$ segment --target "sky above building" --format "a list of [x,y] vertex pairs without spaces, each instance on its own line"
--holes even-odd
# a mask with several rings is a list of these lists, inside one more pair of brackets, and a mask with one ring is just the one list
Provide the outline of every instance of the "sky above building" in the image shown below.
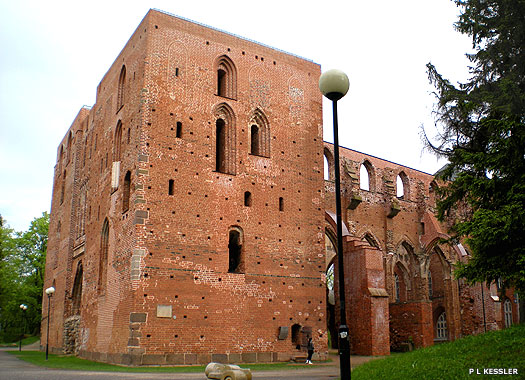
[[[232,33],[311,60],[321,65],[322,72],[335,67],[346,72],[350,80],[350,90],[346,97],[339,101],[339,139],[342,146],[432,174],[445,163],[423,149],[421,125],[434,137],[436,131],[432,114],[435,101],[426,73],[426,64],[431,61],[442,74],[454,83],[468,79],[468,61],[464,55],[471,49],[470,39],[456,32],[453,27],[460,10],[449,0],[392,0],[364,1],[350,0],[329,2],[266,0],[262,2],[225,0],[161,1],[40,1],[0,1],[0,213],[11,227],[19,231],[27,229],[32,219],[50,210],[54,168],[58,145],[83,105],[93,106],[98,84],[149,9],[154,8]],[[331,105],[324,99],[324,139],[333,143]]]

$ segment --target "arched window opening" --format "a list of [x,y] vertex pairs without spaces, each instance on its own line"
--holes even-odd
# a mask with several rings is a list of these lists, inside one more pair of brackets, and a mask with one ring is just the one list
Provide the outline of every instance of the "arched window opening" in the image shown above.
[[129,209],[130,194],[131,186],[131,173],[132,172],[128,171],[127,172],[124,179],[123,190],[122,213],[127,212]]
[[229,235],[229,242],[228,246],[229,256],[229,264],[228,273],[243,273],[243,252],[242,233],[239,229],[235,228],[230,230]]
[[63,173],[62,172],[64,157],[64,147],[65,146],[61,145],[58,159],[58,169],[59,173]]
[[244,194],[244,206],[249,207],[253,206],[252,205],[252,194],[248,191],[247,190]]
[[504,303],[504,318],[505,328],[511,327],[513,323],[512,314],[512,304],[510,300],[508,299],[506,299]]
[[104,221],[101,233],[100,255],[99,262],[99,282],[98,280],[99,294],[105,291],[106,284],[107,280],[108,253],[109,253],[109,222],[107,218]]
[[439,315],[439,316],[437,320],[436,329],[436,339],[439,340],[447,340],[448,338],[448,334],[446,317],[446,313],[444,312]]
[[432,279],[432,275],[431,271],[428,271],[428,275],[427,273],[428,279],[428,285],[429,293],[428,291],[429,297],[430,298],[434,297],[433,296]]
[[65,192],[66,174],[66,170],[64,170],[63,175],[61,187],[60,200],[60,204],[62,204],[64,200]]
[[330,179],[329,170],[329,166],[327,157],[324,154],[323,158],[324,166],[324,180],[328,180]]
[[125,81],[126,73],[126,69],[125,65],[123,65],[120,73],[118,85],[117,106],[117,112],[123,107],[125,99],[124,93]]
[[67,144],[66,157],[66,165],[70,163],[72,152],[72,139],[72,132],[70,132],[68,136]]
[[114,139],[113,154],[113,161],[116,162],[121,161],[121,155],[122,135],[122,124],[120,120],[119,120],[116,127]]
[[361,164],[360,169],[360,189],[368,191],[370,191],[370,187],[369,174],[368,170],[364,164]]
[[73,315],[79,314],[80,310],[82,295],[83,275],[83,271],[82,264],[80,261],[77,266],[77,270],[75,275],[73,288],[72,293],[72,311]]
[[283,197],[280,197],[279,200],[279,211],[282,211],[280,212],[284,211],[284,201]]
[[409,182],[408,178],[404,172],[400,172],[396,179],[396,194],[397,198],[407,200],[409,200]]
[[172,179],[169,180],[168,191],[168,195],[174,195],[174,180]]
[[225,123],[223,119],[217,119],[216,124],[216,171],[226,173],[226,132]]
[[257,125],[252,125],[251,128],[251,152],[249,152],[253,155],[259,155],[260,153],[260,142],[259,129]]
[[267,118],[265,114],[259,109],[255,109],[252,116],[250,120],[250,154],[255,155],[266,157],[270,157],[270,126]]
[[328,291],[328,303],[331,305],[335,305],[335,299],[334,282],[335,266],[333,262],[328,266],[326,273],[326,284]]
[[217,61],[217,70],[216,68],[217,76],[217,95],[223,97],[232,99],[236,99],[236,70],[235,66],[229,57],[225,56],[221,56]]
[[227,85],[226,80],[227,82],[227,75],[226,71],[222,69],[218,69],[217,73],[218,75],[218,95],[223,97],[227,97]]
[[181,123],[180,121],[176,123],[176,138],[182,138],[182,121]]
[[297,349],[300,349],[301,347],[301,332],[302,328],[301,325],[297,324],[293,324],[295,325],[292,325],[291,333],[291,337],[293,346]]

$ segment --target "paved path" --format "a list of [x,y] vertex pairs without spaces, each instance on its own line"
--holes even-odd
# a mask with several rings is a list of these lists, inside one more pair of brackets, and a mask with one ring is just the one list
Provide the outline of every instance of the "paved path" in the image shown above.
[[[6,352],[6,348],[0,351],[0,380],[104,380],[108,379],[121,380],[145,379],[152,380],[191,380],[195,379],[204,380],[207,379],[203,373],[130,373],[108,372],[93,372],[49,369],[36,366],[18,359],[14,356]],[[253,371],[253,380],[274,380],[279,379],[322,380],[337,379],[339,376],[338,358],[336,354],[332,362],[306,369],[294,369],[271,371]],[[352,357],[352,362],[353,366],[361,364],[366,361],[373,359],[369,357]],[[250,365],[243,365],[246,369]]]

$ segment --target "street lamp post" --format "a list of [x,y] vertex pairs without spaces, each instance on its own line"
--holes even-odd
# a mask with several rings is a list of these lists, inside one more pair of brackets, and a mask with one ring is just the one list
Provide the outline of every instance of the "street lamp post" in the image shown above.
[[349,330],[346,320],[345,294],[344,277],[343,243],[342,232],[341,198],[338,131],[337,101],[347,94],[349,87],[349,80],[345,73],[339,70],[329,70],[321,75],[319,82],[319,88],[323,95],[332,101],[333,111],[334,145],[335,190],[337,225],[337,242],[338,264],[339,271],[338,275],[339,285],[340,309],[339,343],[340,369],[341,380],[346,380],[351,379],[350,346],[349,341]]
[[19,351],[21,351],[22,341],[23,338],[25,334],[26,326],[26,321],[25,312],[27,309],[28,308],[27,305],[21,303],[20,308],[22,310],[24,322],[24,327],[20,338],[19,347]]
[[49,344],[49,339],[50,311],[50,300],[52,296],[55,291],[55,287],[50,287],[45,290],[45,292],[48,297],[48,301],[47,320],[47,327],[46,346],[46,356],[45,360],[48,360]]

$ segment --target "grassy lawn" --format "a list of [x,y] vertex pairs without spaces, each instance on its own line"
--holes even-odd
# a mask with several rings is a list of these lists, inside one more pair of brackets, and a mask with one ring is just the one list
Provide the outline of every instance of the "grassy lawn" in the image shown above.
[[[410,379],[485,379],[499,377],[509,377],[504,375],[476,375],[476,368],[482,374],[485,368],[499,368],[504,369],[514,368],[518,370],[518,375],[509,376],[513,379],[525,379],[525,325],[519,325],[500,331],[495,331],[476,336],[470,336],[453,342],[441,344],[407,353],[395,355],[384,359],[375,360],[364,364],[356,368],[352,373],[352,380],[373,379],[405,380]],[[469,375],[469,369],[474,369],[474,373]]]
[[[49,360],[45,361],[45,353],[37,351],[6,351],[9,353],[23,360],[36,365],[49,368],[75,370],[113,372],[180,372],[186,373],[197,372],[204,372],[205,366],[184,366],[170,367],[166,366],[144,367],[126,367],[91,361],[78,358],[73,356],[59,355],[49,355]],[[239,366],[242,368],[248,368],[253,371],[258,370],[275,370],[307,368],[314,368],[317,366],[287,363],[271,363],[267,364],[243,364]]]
[[[25,337],[22,341],[22,346],[26,345],[31,344],[39,340],[39,337],[37,336],[27,336],[29,337]],[[0,347],[15,347],[19,345],[19,341],[14,341],[16,342],[10,342],[8,343],[4,342],[0,342]]]

